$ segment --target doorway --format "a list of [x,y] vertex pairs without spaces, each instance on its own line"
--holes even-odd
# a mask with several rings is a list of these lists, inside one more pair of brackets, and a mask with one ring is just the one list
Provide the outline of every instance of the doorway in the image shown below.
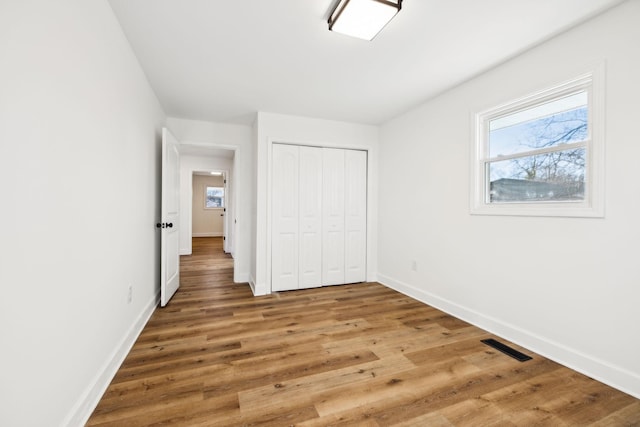
[[226,171],[194,171],[192,175],[192,237],[222,237],[225,252],[229,253],[226,237],[227,223],[226,210],[228,202],[226,184],[228,175]]
[[[199,144],[183,144],[181,146],[180,183],[180,208],[182,214],[180,228],[180,255],[192,255],[193,247],[192,238],[200,236],[205,237],[221,237],[225,252],[234,255],[236,234],[234,228],[236,209],[236,198],[234,180],[235,149],[225,149]],[[210,199],[207,203],[207,188],[209,187]]]

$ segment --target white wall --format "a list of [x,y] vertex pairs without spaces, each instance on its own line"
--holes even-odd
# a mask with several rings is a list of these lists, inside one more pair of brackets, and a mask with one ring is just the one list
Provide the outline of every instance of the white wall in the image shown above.
[[[180,230],[179,240],[180,242],[180,255],[190,255],[192,252],[192,238],[194,230],[193,217],[193,191],[195,191],[192,184],[193,180],[193,172],[204,171],[228,171],[230,176],[233,176],[233,159],[214,156],[203,156],[181,155],[180,160]],[[231,179],[228,180],[227,209],[227,214],[230,218],[228,242],[230,245],[229,252],[234,253],[234,241],[235,237],[232,232],[232,225],[235,209],[234,210],[235,201],[233,197],[233,193],[235,188]]]
[[[640,398],[640,272],[638,261],[640,234],[640,181],[636,173],[640,156],[637,127],[640,92],[640,51],[634,41],[640,40],[640,1],[629,1],[579,27],[569,31],[385,124],[381,129],[379,229],[379,280],[386,284],[628,392]],[[601,60],[606,60],[606,218],[598,219],[470,216],[469,209],[470,112],[490,107],[575,76]],[[417,273],[411,270],[412,259],[417,263]]]
[[[254,196],[251,177],[252,158],[251,135],[251,127],[247,126],[181,119],[168,117],[167,125],[182,144],[189,144],[204,147],[229,149],[235,151],[230,178],[234,212],[230,212],[231,218],[230,225],[236,231],[233,238],[234,274],[234,281],[240,283],[249,282],[249,267],[252,227],[250,219],[251,215],[251,201]],[[185,222],[189,218],[191,207],[191,190],[186,191],[184,185],[190,182],[192,172],[211,169],[222,169],[224,159],[209,160],[203,155],[199,159],[192,156],[181,156],[181,163],[181,253],[191,253],[191,243],[190,236],[191,230]],[[189,229],[188,234],[182,231]],[[189,213],[185,215],[187,208]]]
[[252,288],[256,295],[263,295],[271,292],[270,278],[271,274],[270,209],[269,195],[270,189],[271,147],[273,142],[279,142],[318,146],[363,149],[368,151],[368,207],[367,228],[368,232],[367,253],[367,280],[375,280],[377,250],[376,246],[377,216],[375,210],[377,203],[378,128],[374,126],[269,113],[259,112],[254,129],[256,162],[255,174],[256,200],[254,221],[256,233],[254,246],[252,250],[255,255],[255,263],[251,267]]
[[[165,117],[106,0],[26,0],[1,3],[0,17],[0,163],[2,242],[0,246],[0,279],[3,295],[0,299],[0,332],[2,371],[0,386],[0,426],[80,425],[88,416],[156,304],[159,287],[159,234],[154,225],[159,218],[160,134]],[[129,284],[133,285],[132,302],[127,302]]]

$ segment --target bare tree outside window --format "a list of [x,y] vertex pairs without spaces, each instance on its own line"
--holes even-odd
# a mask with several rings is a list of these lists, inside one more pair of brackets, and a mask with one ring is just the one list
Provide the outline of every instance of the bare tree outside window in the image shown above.
[[490,123],[489,141],[490,161],[488,167],[490,185],[489,192],[489,202],[576,201],[584,201],[585,193],[586,153],[585,142],[589,138],[587,100],[584,91],[553,102],[541,105],[494,120]]

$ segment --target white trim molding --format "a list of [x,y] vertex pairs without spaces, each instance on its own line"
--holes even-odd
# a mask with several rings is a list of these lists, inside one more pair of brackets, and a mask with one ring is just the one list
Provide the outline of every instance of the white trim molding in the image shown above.
[[315,141],[302,139],[267,137],[266,153],[267,167],[266,192],[266,230],[265,234],[266,240],[266,278],[265,283],[257,284],[253,295],[266,295],[272,293],[272,249],[272,198],[273,144],[293,145],[303,147],[316,147],[363,151],[367,153],[367,169],[366,176],[367,180],[366,229],[366,281],[375,281],[376,276],[375,269],[377,264],[376,249],[377,236],[375,226],[377,222],[375,187],[377,180],[375,173],[377,166],[376,148],[365,144],[349,143],[333,143],[320,140]]
[[640,399],[640,376],[624,369],[588,355],[559,343],[517,327],[504,321],[476,311],[413,286],[378,273],[379,283],[462,320],[512,342],[567,367]]
[[158,292],[147,304],[120,342],[109,356],[105,364],[98,374],[95,379],[78,400],[62,424],[68,426],[76,426],[85,425],[94,410],[130,351],[158,305],[160,299],[160,295]]

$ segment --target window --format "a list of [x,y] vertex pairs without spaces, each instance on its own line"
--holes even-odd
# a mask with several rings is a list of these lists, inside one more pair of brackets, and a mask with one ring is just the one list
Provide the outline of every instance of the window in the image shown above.
[[206,186],[205,191],[205,208],[224,208],[224,187],[218,187]]
[[603,154],[602,73],[598,70],[558,86],[475,115],[474,157],[472,167],[472,188],[471,213],[478,214],[553,216],[603,216],[602,172]]

